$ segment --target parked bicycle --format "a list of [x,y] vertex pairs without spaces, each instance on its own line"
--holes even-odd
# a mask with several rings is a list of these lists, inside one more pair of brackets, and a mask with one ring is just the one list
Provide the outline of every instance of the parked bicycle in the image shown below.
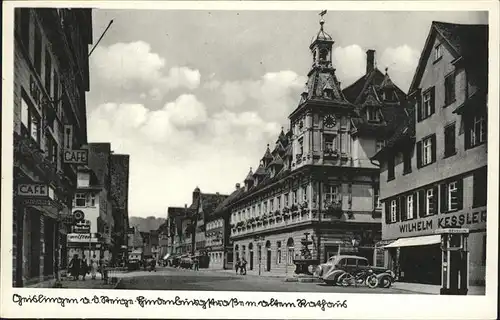
[[340,275],[337,280],[337,284],[345,287],[353,285],[356,286],[364,284],[370,288],[376,288],[379,284],[379,279],[370,268],[366,270],[362,270],[355,273],[354,274],[346,272]]

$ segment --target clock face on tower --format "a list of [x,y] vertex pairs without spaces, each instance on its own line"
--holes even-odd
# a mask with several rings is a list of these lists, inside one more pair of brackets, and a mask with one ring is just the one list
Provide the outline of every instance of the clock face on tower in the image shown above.
[[335,126],[336,122],[335,116],[329,115],[327,115],[324,119],[324,126],[328,128],[333,128]]

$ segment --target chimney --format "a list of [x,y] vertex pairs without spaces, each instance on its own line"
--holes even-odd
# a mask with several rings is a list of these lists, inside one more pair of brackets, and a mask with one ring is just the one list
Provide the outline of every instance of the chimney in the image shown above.
[[236,183],[236,190],[239,190],[240,188],[240,183]]
[[366,62],[366,74],[368,74],[375,69],[375,50],[371,49],[368,49],[366,53],[367,57]]

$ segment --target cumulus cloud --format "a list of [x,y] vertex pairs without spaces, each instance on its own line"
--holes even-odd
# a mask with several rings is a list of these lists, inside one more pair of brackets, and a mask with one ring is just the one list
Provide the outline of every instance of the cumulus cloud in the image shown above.
[[300,76],[294,72],[289,70],[265,73],[260,79],[254,80],[246,80],[225,82],[219,87],[223,98],[224,105],[235,110],[242,111],[255,111],[261,115],[265,115],[267,120],[278,121],[284,121],[289,113],[296,107],[299,99],[299,95],[307,80],[305,76]]
[[344,47],[338,47],[334,48],[333,53],[333,61],[334,65],[337,69],[337,75],[339,79],[343,82],[349,82],[356,79],[360,77],[365,73],[366,69],[366,55],[363,49],[358,45],[355,44]]
[[390,70],[395,70],[401,72],[407,72],[412,73],[415,69],[418,62],[419,56],[419,52],[413,49],[407,45],[402,45],[394,48],[390,47],[385,49],[380,58],[380,64],[385,67],[389,67]]
[[244,111],[224,110],[211,115],[207,111],[208,107],[195,96],[190,94],[184,94],[165,104],[160,110],[151,110],[142,104],[105,103],[98,106],[88,115],[89,141],[111,141],[114,152],[131,154],[130,212],[134,215],[162,214],[167,206],[181,205],[189,200],[189,190],[198,185],[206,192],[231,192],[235,183],[243,179],[248,167],[257,164],[265,149],[265,143],[276,138],[280,128],[278,123],[266,120],[256,112]]
[[196,89],[200,83],[201,75],[199,71],[185,66],[172,66],[168,69],[165,59],[158,54],[151,51],[151,47],[148,43],[141,41],[128,43],[116,43],[107,47],[101,46],[96,49],[90,59],[93,73],[105,85],[130,89],[138,86],[141,87],[150,88],[149,95],[154,99],[160,99],[164,92],[178,88]]
[[[387,66],[391,77],[400,88],[406,91],[414,71],[418,62],[419,52],[405,44],[397,47],[389,47],[384,49],[381,54],[376,53],[375,60],[377,66],[383,73]],[[363,75],[366,71],[366,51],[357,44],[353,44],[345,47],[336,47],[333,52],[334,65],[337,69],[337,75],[341,81],[348,85]]]

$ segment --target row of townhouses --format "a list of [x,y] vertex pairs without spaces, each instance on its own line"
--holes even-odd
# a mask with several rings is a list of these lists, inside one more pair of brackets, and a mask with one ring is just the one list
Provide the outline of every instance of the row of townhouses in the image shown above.
[[14,88],[13,171],[13,286],[24,286],[57,276],[60,271],[66,269],[69,261],[74,253],[89,259],[93,256],[112,260],[117,258],[124,249],[128,224],[128,186],[129,156],[113,154],[109,143],[91,143],[87,142],[86,93],[90,89],[89,68],[89,47],[92,43],[92,13],[90,9],[20,8],[15,10]]
[[469,229],[469,280],[475,283],[484,283],[485,273],[486,199],[487,50],[488,28],[483,25],[463,25],[433,22],[407,96],[391,79],[386,68],[385,73],[376,68],[375,50],[366,51],[366,74],[342,90],[332,62],[333,39],[324,30],[322,20],[319,31],[309,48],[312,54],[312,65],[297,108],[289,115],[290,129],[281,131],[274,145],[268,145],[255,170],[250,169],[243,184],[236,184],[235,190],[228,195],[202,193],[199,188],[194,189],[191,206],[169,207],[167,221],[159,229],[162,254],[191,254],[208,256],[208,268],[232,268],[235,261],[245,258],[249,271],[291,274],[295,268],[293,261],[301,255],[301,241],[306,237],[312,242],[311,255],[321,264],[334,255],[349,254],[366,257],[372,265],[393,268],[401,281],[441,283],[441,236],[433,236],[436,229],[453,227]]

